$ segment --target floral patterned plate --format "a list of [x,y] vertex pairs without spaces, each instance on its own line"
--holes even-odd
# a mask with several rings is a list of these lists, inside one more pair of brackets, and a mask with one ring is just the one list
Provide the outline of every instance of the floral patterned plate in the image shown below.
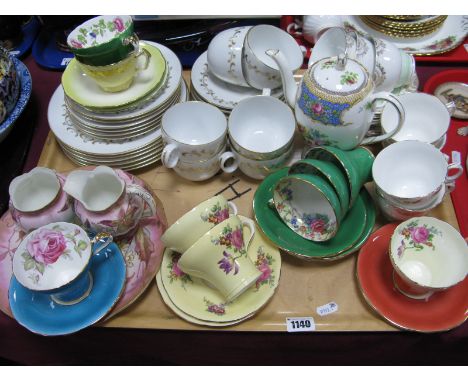
[[[231,325],[246,319],[258,312],[272,297],[279,283],[281,268],[281,257],[279,251],[257,230],[248,251],[248,255],[262,274],[254,285],[231,303],[226,304],[224,298],[217,290],[210,287],[202,280],[183,273],[177,265],[180,254],[169,250],[165,251],[160,271],[163,286],[165,290],[160,294],[167,294],[173,305],[177,306],[176,315],[178,311],[184,312],[183,318],[187,315],[195,319],[191,321],[200,324],[209,326],[213,323],[223,323]],[[246,230],[245,235],[249,234]]]
[[468,16],[456,15],[449,15],[439,30],[429,35],[418,38],[406,39],[394,38],[374,30],[369,27],[357,16],[343,16],[343,22],[345,27],[351,28],[365,34],[369,34],[373,36],[393,43],[399,48],[410,54],[426,56],[440,54],[447,52],[454,49],[461,44],[462,44],[468,32]]
[[[155,199],[157,208],[157,215],[142,219],[138,229],[133,237],[123,238],[116,241],[122,252],[127,268],[125,288],[120,299],[106,318],[117,314],[130,305],[142,294],[152,281],[160,266],[164,247],[160,239],[168,225],[161,202],[153,195]],[[12,317],[8,299],[8,291],[10,280],[12,276],[12,259],[15,251],[25,235],[14,222],[9,211],[0,218],[0,310]],[[117,170],[120,177],[128,184],[136,184],[150,189],[142,180],[121,170]],[[145,209],[149,209],[149,206],[145,205]]]
[[272,197],[274,186],[279,179],[287,175],[289,168],[284,168],[266,177],[259,186],[254,196],[253,207],[255,218],[262,232],[274,243],[286,253],[307,260],[332,260],[339,259],[354,252],[362,237],[369,234],[369,226],[366,226],[367,217],[375,221],[375,212],[369,212],[374,207],[371,199],[367,191],[363,188],[357,198],[355,203],[341,223],[341,225],[335,237],[325,242],[313,242],[298,235],[283,223],[276,211],[269,206],[268,202]]
[[361,292],[368,303],[375,311],[391,324],[399,328],[421,332],[430,332],[447,331],[460,325],[467,320],[468,298],[468,278],[457,285],[447,290],[433,294],[428,300],[416,300],[405,296],[395,289],[393,281],[393,268],[388,252],[391,237],[397,225],[393,223],[384,226],[372,234],[370,238],[362,248],[358,257],[356,273]]
[[78,303],[71,305],[56,304],[51,298],[50,293],[33,291],[24,287],[13,275],[11,279],[9,291],[10,306],[14,317],[20,324],[35,333],[49,336],[70,334],[85,328],[97,322],[108,313],[118,300],[124,288],[126,271],[125,262],[119,247],[114,243],[112,243],[97,255],[92,256],[89,265],[89,269],[93,282],[93,286],[87,297]]

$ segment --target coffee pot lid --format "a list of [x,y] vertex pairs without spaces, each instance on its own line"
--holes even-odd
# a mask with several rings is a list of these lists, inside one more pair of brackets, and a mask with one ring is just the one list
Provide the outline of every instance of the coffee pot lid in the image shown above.
[[357,93],[366,88],[369,82],[369,76],[365,68],[358,62],[340,53],[339,56],[324,58],[316,62],[310,69],[309,75],[320,88],[333,94],[337,94],[348,95]]

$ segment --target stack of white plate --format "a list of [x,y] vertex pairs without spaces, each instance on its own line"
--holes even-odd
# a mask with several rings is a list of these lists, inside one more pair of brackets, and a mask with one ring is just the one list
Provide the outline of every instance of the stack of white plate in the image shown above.
[[[237,86],[223,81],[210,72],[207,60],[207,52],[204,52],[195,62],[192,68],[191,75],[191,99],[209,103],[220,109],[225,115],[229,115],[233,108],[243,99],[253,96],[261,95],[263,91],[250,87]],[[271,95],[281,99],[283,95],[282,89],[280,88],[272,91]]]
[[[57,88],[50,101],[48,111],[49,124],[65,154],[78,165],[107,165],[129,171],[138,169],[157,162],[160,158],[163,146],[161,135],[161,118],[165,111],[175,104],[187,100],[187,87],[182,78],[182,67],[176,55],[168,48],[154,42],[141,42],[150,52],[152,57],[160,53],[164,60],[152,59],[148,68],[138,74],[130,89],[116,93],[107,93],[101,90],[93,80],[83,74],[74,60],[70,62],[62,79],[62,85]],[[161,70],[161,62],[165,63]]]

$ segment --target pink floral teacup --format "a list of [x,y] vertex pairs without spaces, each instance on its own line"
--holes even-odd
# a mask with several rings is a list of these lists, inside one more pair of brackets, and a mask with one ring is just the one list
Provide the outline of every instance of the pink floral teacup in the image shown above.
[[447,223],[431,217],[416,217],[408,220],[400,224],[395,230],[391,239],[389,255],[394,269],[393,279],[396,289],[408,297],[416,299],[427,299],[435,292],[450,288],[463,281],[468,274],[468,245],[457,230]]
[[143,217],[145,202],[150,206],[152,216],[157,212],[152,194],[142,187],[137,185],[126,185],[124,180],[120,178],[114,170],[105,166],[99,166],[92,170],[78,170],[71,172],[68,176],[64,186],[66,192],[76,199],[75,204],[75,213],[85,228],[93,232],[106,232],[115,237],[131,234],[137,228],[139,221]]
[[49,224],[30,233],[25,237],[16,250],[13,259],[13,273],[19,283],[26,288],[34,291],[52,293],[51,297],[54,302],[64,305],[70,305],[78,303],[88,296],[92,288],[93,280],[87,268],[92,255],[98,253],[114,240],[110,234],[98,234],[92,241],[81,227],[70,223],[61,222]]
[[[255,224],[249,219],[241,219],[237,216],[232,216],[207,232],[184,253],[179,259],[178,266],[183,272],[195,277],[201,278],[220,291],[225,298],[227,302],[234,300],[258,280],[262,274],[247,255],[247,249],[255,233]],[[244,241],[243,226],[249,227],[250,235],[249,239]]]
[[162,241],[166,247],[182,254],[190,247],[203,235],[216,225],[229,218],[230,213],[237,215],[237,208],[234,203],[228,201],[220,194],[201,203],[193,208],[169,227],[161,238]]
[[74,220],[73,204],[72,200],[62,189],[64,182],[64,178],[51,169],[40,167],[36,167],[28,173],[16,177],[10,184],[9,188],[10,200],[9,207],[14,220],[26,233],[49,223],[62,221],[71,222]]

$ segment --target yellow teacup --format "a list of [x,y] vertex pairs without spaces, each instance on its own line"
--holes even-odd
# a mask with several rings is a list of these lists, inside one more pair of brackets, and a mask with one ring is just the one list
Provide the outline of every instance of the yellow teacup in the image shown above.
[[[90,77],[99,85],[101,89],[107,92],[118,92],[128,89],[132,83],[135,76],[138,71],[144,70],[148,67],[151,55],[144,47],[137,52],[132,53],[126,58],[116,63],[104,66],[93,66],[80,63],[79,64],[84,73]],[[144,56],[144,64],[140,67],[138,62],[140,56]]]
[[184,253],[189,248],[201,237],[216,225],[229,218],[230,213],[237,215],[237,208],[233,202],[229,202],[221,195],[217,195],[199,204],[180,218],[166,230],[161,239],[166,247],[180,253]]
[[[251,219],[241,219],[235,215],[217,225],[205,234],[180,257],[178,265],[183,272],[206,281],[212,286],[218,289],[225,297],[227,302],[232,301],[254,284],[261,274],[247,254],[247,249],[255,233],[255,225]],[[250,232],[249,240],[244,241],[243,226],[247,227]]]

